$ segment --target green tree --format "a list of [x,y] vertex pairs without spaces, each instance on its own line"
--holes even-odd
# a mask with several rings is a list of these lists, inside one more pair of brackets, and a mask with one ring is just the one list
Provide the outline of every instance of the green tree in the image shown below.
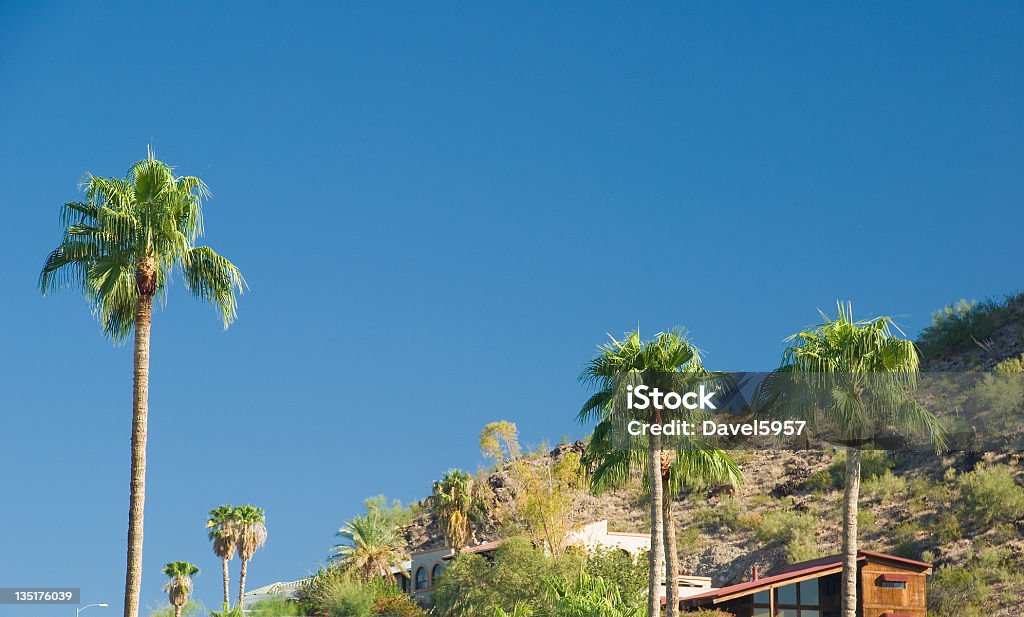
[[264,509],[249,505],[244,505],[236,508],[234,514],[237,527],[237,536],[236,551],[241,562],[239,578],[239,592],[237,606],[241,608],[244,594],[248,563],[252,558],[256,551],[265,544],[267,537],[266,519]]
[[600,577],[592,576],[584,570],[576,577],[568,581],[551,578],[544,579],[547,590],[547,597],[550,607],[542,613],[546,617],[639,617],[643,612],[643,604],[642,595],[625,594],[619,588]]
[[364,515],[358,515],[344,525],[336,534],[344,541],[331,549],[334,556],[341,559],[342,566],[359,578],[366,579],[379,576],[389,577],[391,567],[402,563],[405,558],[404,547],[405,543],[391,519],[376,510],[372,510]]
[[[641,341],[639,331],[629,333],[621,340],[614,339],[599,348],[600,352],[586,367],[581,375],[581,381],[595,386],[598,391],[587,400],[577,417],[580,422],[599,421],[584,459],[585,467],[591,471],[591,485],[595,492],[628,483],[636,472],[646,468],[645,483],[650,495],[651,547],[649,558],[648,617],[657,617],[660,613],[661,580],[675,581],[678,574],[678,561],[672,512],[674,497],[685,485],[712,482],[738,482],[741,475],[734,461],[725,453],[695,441],[678,442],[666,453],[660,433],[645,437],[629,437],[625,426],[633,419],[658,425],[667,420],[666,412],[651,405],[648,410],[628,409],[626,389],[643,385],[667,391],[684,392],[703,382],[720,378],[703,367],[699,352],[680,330],[658,334],[650,341]],[[673,617],[678,613],[675,585],[668,584],[666,588],[668,614]]]
[[484,456],[491,459],[498,465],[516,459],[520,454],[520,446],[518,440],[518,429],[514,423],[503,420],[501,421],[488,423],[481,432],[480,439],[480,450]]
[[230,603],[229,570],[229,561],[235,555],[238,538],[238,526],[234,507],[226,503],[210,511],[206,525],[214,554],[221,560],[222,566],[223,596],[223,610],[228,610]]
[[446,542],[457,553],[467,546],[471,535],[471,525],[469,516],[473,498],[473,477],[461,470],[452,469],[445,473],[441,480],[435,482],[433,486],[433,507],[439,523],[444,531]]
[[161,572],[169,578],[163,589],[168,593],[169,600],[174,609],[174,617],[182,617],[183,608],[187,603],[192,592],[192,577],[199,573],[199,568],[187,561],[174,561],[166,564]]
[[566,551],[569,532],[576,526],[576,514],[574,510],[574,499],[580,491],[580,478],[583,474],[579,456],[569,452],[556,462],[547,457],[540,461],[518,460],[508,466],[509,483],[515,497],[505,503],[496,504],[497,516],[501,524],[510,528],[512,533],[522,533],[537,546],[544,547],[554,555],[561,555]]
[[150,343],[153,300],[164,301],[173,271],[180,268],[187,289],[200,300],[212,303],[219,310],[225,329],[236,317],[236,293],[241,293],[245,281],[236,266],[207,246],[194,246],[202,231],[201,201],[210,193],[198,177],[175,175],[172,167],[155,159],[151,151],[147,158],[133,165],[124,179],[87,175],[84,184],[86,201],[65,203],[60,214],[65,233],[59,246],[46,257],[38,283],[44,295],[61,286],[75,286],[82,291],[105,334],[120,344],[134,332],[134,377],[131,451],[131,470],[124,617],[138,617],[142,568]]
[[771,413],[804,419],[813,427],[826,425],[838,430],[840,439],[847,447],[844,490],[842,551],[843,563],[841,602],[843,617],[855,617],[857,601],[858,506],[861,475],[861,449],[880,426],[891,427],[927,436],[940,448],[945,442],[945,432],[939,419],[916,402],[912,396],[919,372],[919,359],[914,343],[894,335],[891,318],[885,317],[854,322],[851,305],[839,303],[837,316],[833,319],[822,313],[823,323],[789,336],[781,367],[758,387],[757,398]]

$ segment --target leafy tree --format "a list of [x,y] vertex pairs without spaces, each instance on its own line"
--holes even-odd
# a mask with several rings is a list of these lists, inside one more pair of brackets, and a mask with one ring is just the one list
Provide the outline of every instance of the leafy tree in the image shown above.
[[433,505],[435,514],[444,532],[447,544],[457,553],[467,546],[470,539],[471,531],[469,514],[473,504],[473,477],[461,470],[452,469],[445,473],[441,480],[435,482],[433,486]]
[[851,306],[839,303],[837,317],[833,319],[822,313],[823,323],[790,336],[780,369],[760,384],[757,394],[759,401],[770,413],[807,419],[811,427],[826,423],[838,429],[840,439],[847,447],[844,489],[842,550],[843,558],[841,613],[844,617],[855,617],[857,601],[857,520],[861,473],[861,448],[881,425],[925,435],[941,447],[945,439],[945,432],[938,418],[918,404],[912,397],[919,371],[919,359],[914,343],[894,335],[891,318],[886,317],[854,322]]
[[553,463],[548,457],[539,463],[532,461],[515,461],[508,469],[511,487],[514,493],[514,500],[498,506],[498,519],[515,532],[521,532],[537,546],[545,547],[555,555],[561,555],[566,549],[569,532],[575,527],[574,496],[578,492],[582,470],[579,456],[570,453]]
[[187,561],[174,561],[166,564],[161,572],[169,578],[163,589],[168,593],[169,600],[174,609],[174,617],[182,617],[183,608],[187,603],[192,592],[192,577],[199,573],[199,568]]
[[226,611],[230,604],[229,571],[229,562],[236,552],[238,533],[237,517],[233,506],[225,504],[211,510],[206,524],[213,551],[217,557],[221,559],[222,567],[223,593],[223,607]]
[[518,458],[520,454],[520,446],[518,440],[518,429],[514,423],[503,420],[501,421],[488,423],[480,434],[480,450],[484,456],[493,460],[497,465]]
[[433,589],[433,599],[437,613],[454,617],[473,617],[492,614],[498,607],[508,613],[538,610],[546,606],[546,588],[543,582],[545,578],[555,578],[567,581],[578,574],[583,565],[581,559],[573,555],[551,557],[524,538],[513,538],[504,542],[495,550],[492,563],[479,554],[465,553],[458,554],[443,571]]
[[164,302],[173,271],[181,270],[186,287],[194,297],[216,306],[226,329],[236,317],[236,295],[246,285],[237,267],[209,247],[194,245],[202,231],[201,201],[210,194],[199,177],[176,176],[172,167],[155,159],[151,150],[147,158],[132,165],[125,178],[101,178],[88,173],[84,182],[85,201],[64,203],[60,220],[65,229],[61,244],[47,256],[38,281],[43,295],[61,286],[79,287],[99,321],[103,333],[120,344],[134,332],[134,376],[131,451],[131,473],[124,617],[137,617],[141,589],[151,324],[153,300]]
[[343,617],[369,617],[375,614],[375,606],[380,599],[403,595],[390,578],[376,577],[369,579],[360,579],[337,565],[321,569],[301,586],[297,594],[298,601],[305,609],[307,614],[322,614]]
[[[649,554],[648,617],[657,617],[660,613],[661,580],[675,581],[678,573],[678,557],[675,545],[675,527],[672,523],[672,505],[675,495],[688,483],[702,483],[710,480],[736,482],[740,479],[739,469],[727,454],[695,441],[680,442],[666,453],[660,433],[645,437],[627,437],[626,424],[634,420],[661,425],[667,418],[666,413],[652,405],[647,410],[629,409],[626,400],[627,388],[645,385],[666,391],[686,392],[699,383],[721,378],[703,367],[699,352],[680,330],[657,334],[652,340],[642,341],[638,331],[627,334],[622,341],[614,339],[599,348],[600,352],[584,369],[580,380],[596,386],[597,392],[588,399],[577,416],[579,421],[599,420],[584,460],[587,468],[592,470],[591,483],[595,492],[627,483],[642,467],[647,469],[645,484],[650,494],[651,550]],[[666,585],[668,616],[673,617],[678,613],[675,585]]]
[[342,566],[359,578],[367,579],[379,576],[389,577],[391,567],[400,564],[406,557],[404,551],[404,541],[397,531],[393,519],[374,509],[364,515],[358,515],[344,525],[335,535],[343,539],[343,543],[336,545],[332,550],[335,556],[342,560]]
[[419,513],[419,505],[414,503],[408,506],[404,506],[401,501],[396,499],[389,502],[387,498],[383,495],[377,495],[364,500],[364,504],[367,514],[374,514],[389,520],[394,527],[399,528],[411,524],[416,515]]
[[636,559],[630,554],[622,550],[605,547],[599,547],[587,556],[585,567],[587,573],[592,576],[603,579],[620,590],[625,597],[636,595],[642,598],[647,589],[647,568],[645,559]]
[[257,550],[265,544],[267,537],[266,519],[264,509],[250,505],[244,505],[236,508],[234,514],[237,527],[237,536],[236,551],[241,562],[239,578],[239,592],[237,606],[241,607],[245,589],[248,564]]

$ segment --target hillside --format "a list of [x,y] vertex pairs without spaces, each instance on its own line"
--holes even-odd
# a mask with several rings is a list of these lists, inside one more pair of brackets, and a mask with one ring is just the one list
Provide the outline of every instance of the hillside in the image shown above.
[[[1019,615],[1024,592],[1024,503],[1003,503],[1024,486],[1024,457],[1021,452],[950,453],[940,456],[923,452],[897,453],[866,452],[864,456],[860,525],[861,547],[934,562],[935,572],[929,594],[935,601],[952,596],[963,601],[953,614]],[[712,496],[704,492],[680,496],[674,512],[683,572],[713,577],[716,586],[748,580],[755,565],[764,573],[783,564],[840,552],[842,454],[830,451],[734,451],[747,480],[735,493]],[[960,314],[952,322],[941,318],[922,337],[922,371],[946,371],[993,367],[1024,352],[1024,296],[974,308],[985,315]],[[613,530],[645,532],[648,528],[647,506],[639,484],[595,497],[581,490],[573,495],[577,520],[608,519]],[[427,508],[404,530],[410,551],[440,546],[444,539]],[[493,493],[495,504],[513,498],[505,468],[481,472],[478,477]],[[475,521],[474,542],[483,542],[501,537],[493,507]],[[568,453],[582,454],[586,446],[581,441],[529,455],[531,462],[557,461]]]

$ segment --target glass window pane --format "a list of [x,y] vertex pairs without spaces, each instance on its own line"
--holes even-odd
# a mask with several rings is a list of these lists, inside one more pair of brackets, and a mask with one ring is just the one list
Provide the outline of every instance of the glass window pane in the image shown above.
[[[777,589],[777,604],[788,605],[796,605],[797,603],[796,585],[787,585]],[[796,617],[795,613],[792,617]]]
[[777,613],[779,617],[798,617],[798,613],[796,609],[779,609]]
[[819,605],[819,591],[818,582],[816,579],[799,583],[800,599],[800,605],[815,607]]
[[753,617],[771,617],[770,613],[770,609],[768,607],[760,608],[755,607],[753,610]]
[[763,591],[754,594],[753,599],[754,604],[769,604],[769,591]]
[[818,610],[810,609],[801,609],[800,613],[800,617],[819,617],[820,615]]

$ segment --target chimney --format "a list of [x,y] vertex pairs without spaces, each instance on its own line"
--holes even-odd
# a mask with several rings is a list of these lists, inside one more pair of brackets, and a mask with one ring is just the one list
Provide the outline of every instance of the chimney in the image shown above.
[[759,572],[758,567],[759,566],[755,565],[752,568],[752,575],[753,579],[751,580],[755,581],[759,580]]

